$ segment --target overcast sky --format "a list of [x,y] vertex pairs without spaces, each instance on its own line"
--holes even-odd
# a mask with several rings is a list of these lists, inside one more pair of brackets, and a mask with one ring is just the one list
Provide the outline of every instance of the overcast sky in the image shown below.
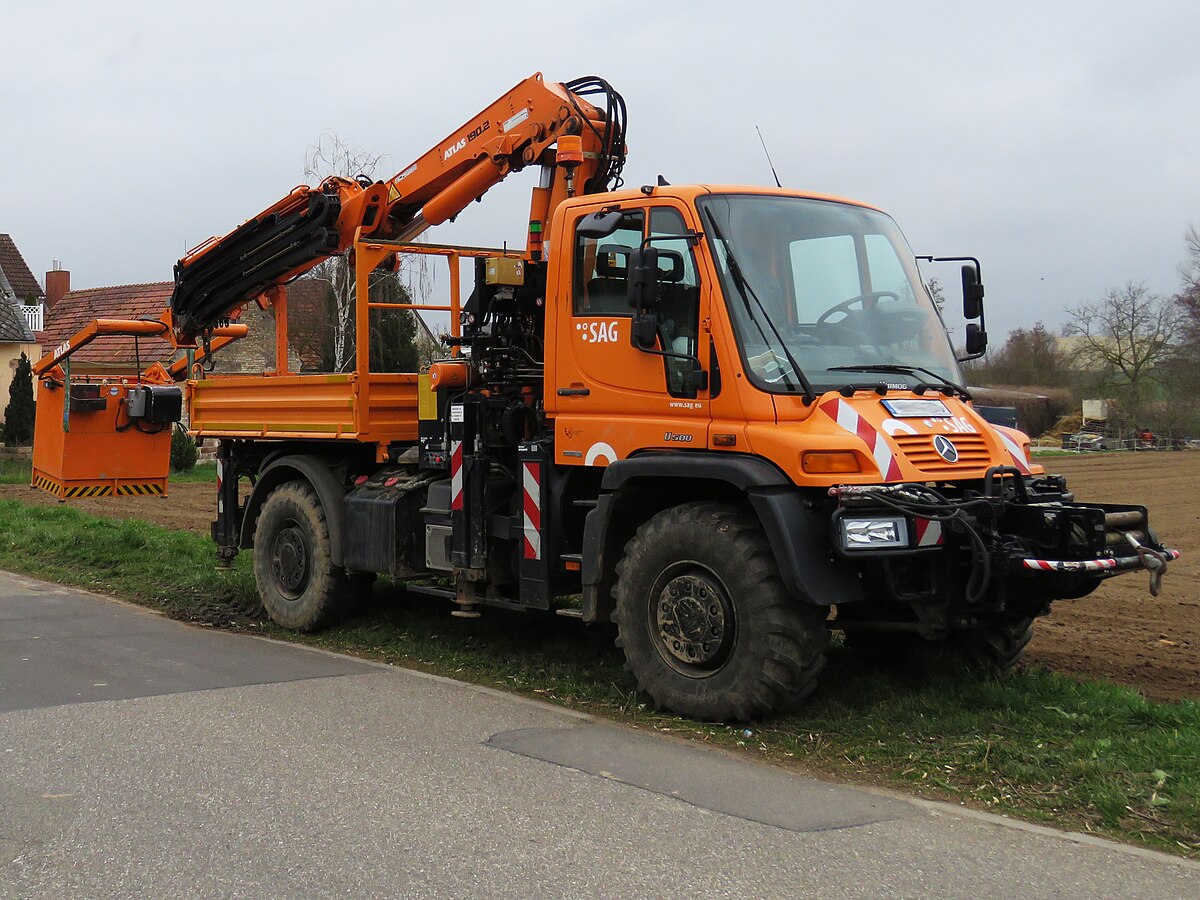
[[[522,78],[540,69],[550,81],[599,74],[624,94],[629,110],[627,184],[647,183],[660,172],[673,182],[770,184],[771,177],[753,126],[760,124],[784,186],[854,197],[882,207],[896,218],[916,253],[977,256],[982,260],[993,335],[1039,320],[1057,328],[1068,307],[1133,279],[1162,294],[1176,291],[1184,228],[1200,219],[1200,2],[1074,3],[712,2],[498,4],[377,2],[28,3],[0,0],[0,174],[0,232],[10,232],[39,279],[57,257],[71,271],[74,288],[167,279],[184,248],[236,226],[302,181],[305,152],[327,128],[355,145],[388,155],[377,176],[392,175]],[[533,170],[515,176],[430,238],[461,243],[522,245]]]

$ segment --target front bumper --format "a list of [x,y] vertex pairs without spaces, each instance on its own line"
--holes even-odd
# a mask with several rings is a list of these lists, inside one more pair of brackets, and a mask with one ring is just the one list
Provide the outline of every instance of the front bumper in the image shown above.
[[[1020,592],[1022,584],[1038,596],[1061,597],[1082,596],[1108,577],[1141,568],[1149,573],[1151,594],[1156,596],[1169,563],[1179,558],[1179,551],[1160,545],[1149,527],[1147,510],[1140,506],[1075,502],[1061,477],[1041,479],[1012,477],[1016,474],[998,468],[978,489],[948,485],[937,491],[930,485],[913,484],[835,488],[829,492],[838,502],[832,516],[832,540],[839,558],[883,566],[891,574],[906,560],[926,559],[926,565],[941,566],[947,571],[970,571],[978,597],[981,578],[1008,597]],[[883,524],[877,528],[868,527],[873,520]],[[932,553],[941,563],[928,559]]]

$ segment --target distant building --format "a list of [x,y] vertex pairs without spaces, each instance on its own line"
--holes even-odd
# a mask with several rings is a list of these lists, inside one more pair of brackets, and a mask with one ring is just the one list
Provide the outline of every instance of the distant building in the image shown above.
[[[173,286],[172,282],[125,285],[77,290],[70,290],[70,272],[59,272],[65,277],[61,292],[49,308],[44,329],[38,336],[43,346],[53,347],[68,339],[96,318],[119,318],[123,319],[158,318],[169,301]],[[155,361],[169,362],[175,358],[169,344],[160,338],[140,338],[135,345],[133,337],[117,336],[99,337],[71,357],[72,374],[98,374],[135,375]]]
[[[159,282],[70,290],[70,272],[61,272],[53,273],[64,277],[57,286],[63,289],[49,310],[44,331],[38,336],[43,346],[52,347],[68,339],[96,318],[135,319],[158,319],[169,306],[174,282]],[[156,361],[168,364],[181,355],[161,338],[134,338],[126,336],[103,336],[73,354],[70,363],[75,374],[136,375]],[[217,372],[249,374],[275,370],[275,329],[273,315],[250,303],[239,319],[251,328],[248,336],[227,346],[214,356]],[[299,365],[293,350],[288,359]]]
[[0,420],[8,401],[10,385],[21,354],[25,353],[32,363],[42,354],[34,333],[42,326],[45,304],[45,293],[27,265],[10,234],[0,233]]

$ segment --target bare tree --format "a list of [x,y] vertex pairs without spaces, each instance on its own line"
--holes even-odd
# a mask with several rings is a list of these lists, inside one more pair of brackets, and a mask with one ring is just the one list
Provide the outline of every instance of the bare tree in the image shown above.
[[944,290],[938,278],[935,276],[926,281],[925,285],[930,297],[938,311],[944,315],[945,307],[945,301]]
[[1039,321],[1031,328],[1014,330],[1008,336],[1003,346],[982,359],[964,364],[964,368],[970,375],[972,384],[982,386],[1034,387],[1039,390],[1066,387],[1071,380],[1070,360],[1060,347],[1057,338]]
[[1173,299],[1180,318],[1180,328],[1171,357],[1166,365],[1169,402],[1162,415],[1169,420],[1169,427],[1157,426],[1169,434],[1200,433],[1200,233],[1193,224],[1184,234],[1185,260],[1180,266],[1181,290]]
[[1148,292],[1144,285],[1130,282],[1123,288],[1110,290],[1100,301],[1068,309],[1071,320],[1064,328],[1064,334],[1078,338],[1079,358],[1084,367],[1102,375],[1104,386],[1126,392],[1131,413],[1136,416],[1146,396],[1148,383],[1162,375],[1156,369],[1169,358],[1182,322],[1178,305]]
[[450,348],[439,337],[423,330],[416,335],[415,344],[420,368],[424,371],[435,361],[448,358],[451,354]]
[[1182,328],[1179,355],[1195,372],[1200,369],[1200,235],[1195,226],[1190,226],[1184,236],[1185,248],[1185,261],[1180,266],[1179,270],[1183,287],[1175,299],[1182,318]]
[[1186,260],[1180,267],[1180,274],[1183,281],[1183,289],[1182,294],[1191,296],[1200,300],[1200,234],[1195,225],[1190,225],[1184,236]]
[[[355,289],[354,270],[347,251],[324,261],[313,268],[306,276],[325,283],[329,286],[332,298],[332,367],[335,372],[344,371],[353,366],[354,356],[353,332]],[[310,147],[305,157],[304,174],[308,183],[314,186],[330,176],[350,178],[360,175],[371,178],[384,157],[347,143],[333,131],[324,131],[319,137],[317,143]]]

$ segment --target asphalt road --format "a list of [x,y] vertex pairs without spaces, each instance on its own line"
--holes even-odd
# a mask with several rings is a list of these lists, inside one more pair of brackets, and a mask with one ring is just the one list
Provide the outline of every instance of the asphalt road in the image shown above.
[[823,783],[659,735],[645,734],[486,689],[292,646],[191,627],[107,599],[0,573],[0,897],[735,897],[1200,897],[1200,866],[1159,855],[883,793]]

